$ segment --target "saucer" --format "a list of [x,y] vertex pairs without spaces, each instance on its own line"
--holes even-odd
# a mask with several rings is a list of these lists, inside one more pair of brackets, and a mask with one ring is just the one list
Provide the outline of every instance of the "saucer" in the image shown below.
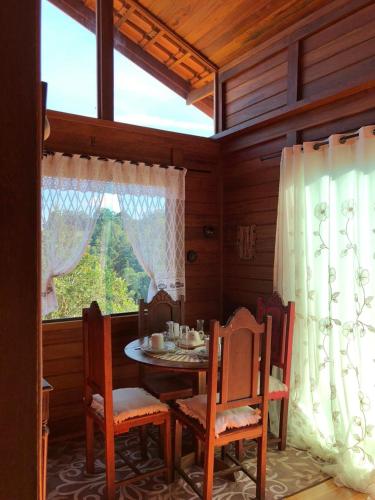
[[171,352],[173,352],[176,350],[176,346],[173,342],[166,341],[164,344],[163,348],[159,349],[154,349],[151,345],[145,346],[141,346],[141,349],[144,353],[149,354],[163,354]]

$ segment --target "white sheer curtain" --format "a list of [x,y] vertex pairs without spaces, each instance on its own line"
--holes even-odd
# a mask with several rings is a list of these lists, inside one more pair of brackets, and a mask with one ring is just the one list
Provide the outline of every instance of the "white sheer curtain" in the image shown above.
[[86,249],[98,216],[104,193],[108,189],[107,181],[111,179],[111,175],[105,162],[95,158],[87,159],[78,155],[68,156],[61,153],[56,153],[45,156],[42,163],[42,314],[46,315],[58,308],[54,284],[54,278],[70,272],[77,266]]
[[143,163],[133,164],[128,161],[114,168],[115,193],[117,192],[125,230],[138,260],[151,279],[148,295],[148,301],[152,298],[158,290],[162,289],[166,291],[174,298],[184,294],[185,288],[184,211],[185,189],[185,178],[186,170],[180,170],[173,167],[163,168],[157,165],[148,166]]
[[315,454],[332,463],[328,470],[335,476],[338,483],[367,492],[375,498],[375,282],[375,138],[372,126],[360,129],[358,138],[349,139],[341,144],[339,135],[330,136],[329,145],[315,150],[312,143],[285,149],[282,156],[277,228],[274,287],[286,300],[296,301],[296,318],[292,361],[291,402],[289,414],[289,443],[309,449]]

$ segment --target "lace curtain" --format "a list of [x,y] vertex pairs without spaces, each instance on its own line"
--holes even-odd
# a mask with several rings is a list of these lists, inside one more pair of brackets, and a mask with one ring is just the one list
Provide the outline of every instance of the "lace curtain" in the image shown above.
[[285,301],[292,300],[296,301],[296,318],[293,349],[288,442],[298,447],[306,448],[332,464],[327,470],[336,477],[337,482],[375,496],[375,388],[374,383],[375,355],[375,139],[372,126],[359,130],[359,138],[346,140],[342,145],[339,135],[330,136],[329,145],[315,150],[312,143],[285,149],[282,156],[276,244],[274,285]]
[[89,241],[98,216],[104,193],[111,175],[105,162],[93,158],[89,159],[81,158],[78,154],[71,157],[60,153],[56,153],[45,156],[42,163],[42,314],[46,315],[58,308],[54,283],[54,278],[68,273],[76,267],[83,255]]
[[118,196],[124,227],[135,254],[138,260],[151,279],[148,294],[148,301],[152,298],[158,290],[165,290],[175,299],[181,295],[185,295],[184,248],[184,216],[185,178],[186,170],[179,170],[173,167],[162,168],[157,165],[148,166],[143,163],[135,164],[125,162],[114,169],[114,189]]

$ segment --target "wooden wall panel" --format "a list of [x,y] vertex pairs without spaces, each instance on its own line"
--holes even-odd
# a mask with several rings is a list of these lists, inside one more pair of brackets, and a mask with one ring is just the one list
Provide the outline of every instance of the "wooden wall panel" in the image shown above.
[[375,4],[372,4],[321,30],[304,39],[302,43],[301,74],[302,96],[307,97],[318,94],[322,88],[334,88],[337,82],[345,82],[348,86],[361,83],[375,77]]
[[261,124],[266,119],[280,117],[284,113],[293,111],[301,99],[307,104],[324,96],[334,95],[375,80],[375,4],[369,0],[345,1],[334,0],[338,8],[327,16],[323,8],[319,18],[319,11],[315,12],[309,23],[302,25],[303,20],[288,28],[272,39],[252,50],[235,62],[219,71],[219,86],[223,94],[223,103],[218,121],[221,125],[219,132],[227,130],[233,134],[250,126]]
[[[186,203],[185,218],[186,250],[192,249],[198,252],[198,260],[191,264],[186,262],[186,323],[193,325],[197,318],[210,319],[220,317],[221,296],[218,269],[221,265],[220,236],[219,173],[219,145],[208,139],[98,120],[53,112],[48,113],[51,124],[51,136],[46,146],[51,150],[99,155],[153,163],[172,164],[187,167],[186,184]],[[64,436],[68,433],[83,432],[82,391],[83,387],[82,342],[82,325],[80,320],[43,324],[44,364],[44,375],[55,389],[51,394],[50,425],[52,439]],[[113,351],[113,374],[115,387],[135,386],[138,382],[138,366],[123,356],[124,345],[137,336],[137,315],[112,317]],[[215,238],[207,240],[203,237],[202,225],[212,225],[216,230]]]
[[[254,308],[257,296],[272,292],[280,164],[282,147],[298,142],[320,140],[334,133],[344,133],[375,122],[375,40],[375,4],[369,2],[353,3],[346,5],[346,15],[325,21],[306,27],[301,31],[289,29],[285,44],[289,43],[287,77],[280,80],[280,72],[285,66],[280,44],[276,43],[272,54],[272,43],[268,43],[262,59],[262,47],[258,48],[254,59],[251,54],[239,61],[237,73],[235,64],[219,77],[224,95],[222,114],[227,131],[217,134],[222,147],[223,163],[223,292],[224,316],[228,316],[235,308],[241,305]],[[256,224],[256,253],[253,261],[240,260],[238,256],[237,237],[237,226]],[[269,84],[283,94],[289,95],[289,99],[282,108],[269,112]],[[260,98],[254,106],[250,94],[240,95],[240,88],[251,89],[254,73],[259,81],[266,82],[265,87],[255,91],[255,99]],[[236,116],[241,118],[241,122],[234,120]]]
[[0,55],[2,74],[0,85],[1,92],[0,111],[1,120],[0,215],[1,240],[0,247],[0,424],[1,443],[0,464],[0,499],[30,500],[38,498],[40,489],[41,459],[41,347],[39,270],[40,234],[40,194],[41,120],[41,94],[39,49],[40,17],[40,2],[30,1],[23,5],[22,15],[15,10],[11,2],[0,2],[0,31],[3,42],[0,46]]
[[226,80],[224,90],[225,100],[224,115],[225,128],[229,128],[239,124],[247,120],[284,106],[287,102],[287,61],[288,55],[287,50],[282,50],[273,56]]

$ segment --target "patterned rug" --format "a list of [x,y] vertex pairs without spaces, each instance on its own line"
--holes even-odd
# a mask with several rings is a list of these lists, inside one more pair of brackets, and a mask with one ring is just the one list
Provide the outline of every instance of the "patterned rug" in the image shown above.
[[[50,443],[47,480],[48,500],[96,500],[104,498],[105,484],[103,443],[100,438],[96,439],[96,474],[88,474],[85,470],[85,441],[81,438],[76,440],[63,443]],[[267,500],[276,500],[285,498],[307,488],[311,487],[327,479],[326,475],[321,472],[321,464],[305,452],[289,447],[281,453],[276,447],[269,447],[267,458]],[[176,476],[175,482],[168,487],[162,476],[155,476],[117,490],[118,500],[164,500],[171,499],[192,500],[198,497],[182,478]],[[237,472],[235,482],[220,478],[215,478],[214,487],[214,500],[235,500],[255,498],[255,484],[242,472]],[[132,432],[116,440],[116,447],[133,460],[140,460],[138,433]],[[158,448],[154,440],[148,439],[148,460],[139,467],[145,472],[160,467],[161,461],[157,458]],[[253,441],[245,444],[246,453],[245,466],[253,477],[256,472],[255,448]],[[195,465],[187,469],[189,476],[199,483],[203,478],[203,470]],[[119,471],[117,479],[133,475],[119,457],[116,469]],[[185,436],[185,444],[193,441]]]

